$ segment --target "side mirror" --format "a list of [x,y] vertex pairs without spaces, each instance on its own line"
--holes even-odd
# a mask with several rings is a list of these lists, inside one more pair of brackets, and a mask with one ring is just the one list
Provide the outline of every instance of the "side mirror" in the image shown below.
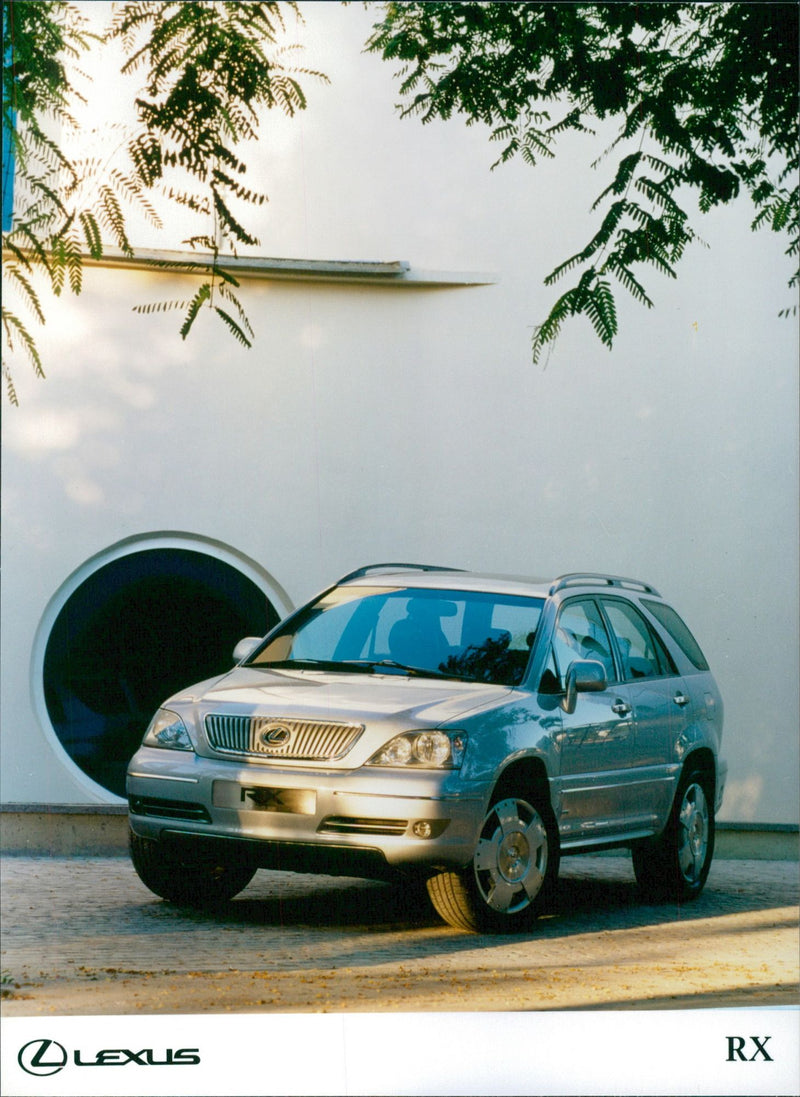
[[238,664],[245,660],[256,648],[261,642],[262,637],[251,637],[242,638],[233,649],[233,659],[235,664]]
[[566,675],[565,692],[562,704],[564,711],[568,713],[574,712],[577,701],[577,694],[583,692],[600,692],[607,688],[607,680],[604,666],[600,662],[592,660],[575,660],[570,664]]

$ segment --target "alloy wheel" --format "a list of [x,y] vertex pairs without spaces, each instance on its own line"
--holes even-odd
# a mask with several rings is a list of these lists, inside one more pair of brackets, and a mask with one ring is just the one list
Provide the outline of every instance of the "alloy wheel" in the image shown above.
[[682,875],[687,882],[694,883],[698,881],[705,866],[709,840],[709,814],[705,793],[700,784],[695,782],[686,787],[678,817],[678,862]]
[[501,914],[512,915],[526,909],[535,899],[542,887],[546,876],[548,856],[548,838],[545,826],[539,813],[525,800],[508,798],[493,804],[485,820],[473,861],[475,878],[481,897],[490,909]]

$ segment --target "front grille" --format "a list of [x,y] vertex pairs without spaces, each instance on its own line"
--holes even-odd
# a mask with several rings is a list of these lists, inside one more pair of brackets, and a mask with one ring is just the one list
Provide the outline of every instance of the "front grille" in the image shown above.
[[408,820],[354,817],[328,816],[320,825],[318,829],[319,833],[344,833],[402,835],[407,830]]
[[275,717],[212,714],[205,717],[205,729],[211,747],[220,753],[241,754],[259,757],[265,760],[334,761],[345,756],[364,730],[363,725],[298,720]]
[[131,796],[129,800],[129,806],[131,813],[144,816],[152,816],[165,818],[194,820],[201,822],[211,822],[210,816],[205,806],[199,803],[172,800],[149,797]]

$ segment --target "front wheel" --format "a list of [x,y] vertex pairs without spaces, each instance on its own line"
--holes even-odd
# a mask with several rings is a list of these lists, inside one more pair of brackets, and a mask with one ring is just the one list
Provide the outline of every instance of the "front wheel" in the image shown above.
[[463,870],[440,873],[428,881],[429,896],[438,914],[450,925],[473,932],[513,933],[529,929],[554,885],[559,862],[557,830],[548,805],[534,795],[530,799],[504,792],[492,802],[483,822],[473,859]]
[[129,834],[129,847],[132,863],[139,877],[146,886],[159,897],[180,905],[199,907],[222,903],[232,898],[247,886],[256,870],[252,865],[239,860],[205,856],[190,858],[161,842],[141,837],[131,830]]
[[680,782],[669,821],[664,831],[659,837],[637,845],[632,850],[634,871],[640,888],[648,899],[687,901],[699,895],[705,884],[710,868],[714,849],[715,827],[713,796],[706,776],[698,770],[684,775]]

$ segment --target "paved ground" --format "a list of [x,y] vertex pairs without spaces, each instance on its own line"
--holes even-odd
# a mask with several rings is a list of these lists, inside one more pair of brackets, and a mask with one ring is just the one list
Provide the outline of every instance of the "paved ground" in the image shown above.
[[558,896],[533,933],[518,937],[471,936],[442,925],[424,899],[386,885],[357,880],[261,872],[236,900],[215,914],[185,911],[158,900],[141,884],[125,858],[6,858],[2,859],[4,1016],[147,1013],[610,1009],[798,1004],[798,866],[795,862],[716,861],[702,897],[687,906],[641,904],[628,857],[566,858]]

